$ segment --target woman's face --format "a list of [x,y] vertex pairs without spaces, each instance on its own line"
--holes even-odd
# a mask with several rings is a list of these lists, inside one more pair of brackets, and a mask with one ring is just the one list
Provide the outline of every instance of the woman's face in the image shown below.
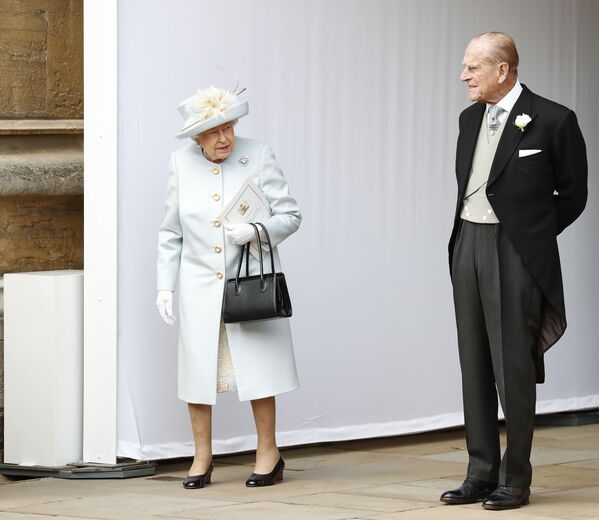
[[205,156],[211,161],[216,162],[222,162],[233,152],[235,138],[234,131],[234,122],[228,122],[193,137],[194,141],[203,148]]

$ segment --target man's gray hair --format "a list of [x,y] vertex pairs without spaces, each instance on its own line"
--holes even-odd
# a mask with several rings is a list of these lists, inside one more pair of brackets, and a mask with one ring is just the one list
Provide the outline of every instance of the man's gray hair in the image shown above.
[[502,32],[487,32],[478,35],[473,39],[478,40],[486,40],[490,45],[490,55],[488,58],[495,63],[499,63],[504,62],[508,64],[510,73],[517,77],[517,70],[519,63],[519,57],[514,39],[510,36]]

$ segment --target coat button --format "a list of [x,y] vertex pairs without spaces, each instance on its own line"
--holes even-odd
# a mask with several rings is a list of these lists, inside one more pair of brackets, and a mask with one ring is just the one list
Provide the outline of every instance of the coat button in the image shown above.
[[216,166],[212,168],[211,171],[214,175],[218,175],[220,172],[220,168]]
[[224,276],[222,272],[218,272],[217,271],[216,276],[218,279],[223,279]]
[[222,248],[219,246],[215,246],[214,249],[215,253],[219,254],[220,253],[222,252]]
[[221,197],[218,193],[215,193],[212,197],[214,201],[220,201]]
[[215,220],[213,221],[213,225],[215,228],[219,228],[221,226],[221,222],[219,220]]

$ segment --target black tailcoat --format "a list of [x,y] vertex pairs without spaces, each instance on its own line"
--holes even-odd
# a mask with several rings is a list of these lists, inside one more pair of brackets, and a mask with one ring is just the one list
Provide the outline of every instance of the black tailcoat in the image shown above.
[[[542,320],[537,342],[537,382],[544,382],[543,355],[562,335],[567,328],[560,261],[556,237],[582,213],[587,199],[587,164],[585,144],[574,111],[535,94],[523,85],[523,90],[508,117],[492,165],[486,191],[488,199],[504,231],[510,239],[515,249],[543,292]],[[486,105],[482,103],[474,103],[460,114],[456,159],[458,194],[453,229],[449,244],[449,256],[450,270],[455,242],[461,221],[460,214],[469,177],[475,148]],[[523,131],[514,125],[515,117],[521,114],[528,114],[532,119]],[[536,154],[519,158],[519,150],[542,150]]]

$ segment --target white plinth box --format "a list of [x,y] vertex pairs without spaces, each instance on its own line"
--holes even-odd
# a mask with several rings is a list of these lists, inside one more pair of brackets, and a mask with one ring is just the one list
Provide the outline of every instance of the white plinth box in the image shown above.
[[83,271],[70,270],[11,274],[4,275],[5,338],[4,369],[5,429],[4,462],[28,466],[60,466],[80,461],[82,457],[83,383]]

